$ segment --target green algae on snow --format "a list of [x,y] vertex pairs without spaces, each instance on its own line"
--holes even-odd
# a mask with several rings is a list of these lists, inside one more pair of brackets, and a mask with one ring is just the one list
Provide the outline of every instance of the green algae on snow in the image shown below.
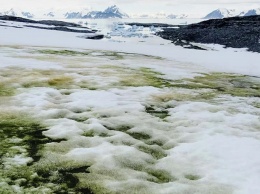
[[170,87],[171,85],[168,80],[166,80],[160,77],[164,74],[162,74],[160,73],[148,68],[138,68],[140,69],[136,69],[132,70],[133,72],[127,75],[121,76],[121,81],[120,79],[119,85],[124,86],[133,87],[137,87],[150,86],[159,88]]
[[166,110],[155,110],[154,107],[150,106],[151,107],[147,107],[145,108],[145,112],[146,112],[152,115],[153,116],[157,117],[161,119],[163,119],[167,117],[168,115],[169,117],[169,112]]
[[178,180],[176,178],[170,175],[170,173],[164,170],[158,169],[149,169],[148,168],[147,173],[153,177],[149,179],[149,181],[161,184],[170,182]]
[[196,181],[194,180],[199,180],[201,177],[197,175],[190,174],[186,174],[188,175],[185,175],[185,178],[189,180]]
[[[45,49],[41,50],[36,51],[41,54],[55,55],[70,56],[85,56],[90,55],[93,53],[91,52],[85,52],[70,50],[56,50],[48,49]],[[112,57],[112,59],[119,60],[124,59],[124,55],[121,53],[109,51],[104,51],[97,55],[97,56],[102,57]],[[94,54],[93,56],[95,56]]]
[[[27,187],[29,185],[31,186],[29,182],[33,179],[34,170],[32,170],[30,166],[35,162],[37,162],[40,158],[40,151],[44,143],[50,142],[50,140],[41,134],[44,129],[38,122],[26,117],[21,114],[5,113],[1,113],[0,116],[0,146],[1,144],[0,157],[1,162],[0,169],[0,182],[7,182],[5,186],[0,188],[0,193],[12,190],[11,186],[17,184],[21,186]],[[18,156],[18,157],[27,158],[28,162],[24,162],[23,164],[18,163],[13,160],[11,160]]]
[[235,74],[219,73],[212,73],[210,74],[204,74],[203,76],[199,76],[195,77],[192,79],[183,79],[181,83],[180,82],[172,84],[172,88],[173,87],[192,89],[213,89],[214,93],[221,94],[229,94],[233,96],[246,97],[260,97],[260,78],[253,77],[242,75]]
[[167,156],[167,155],[163,149],[157,145],[140,145],[139,147],[138,145],[138,150],[148,154],[152,156],[156,159],[159,160],[157,159],[161,159]]
[[0,83],[0,97],[3,96],[10,96],[14,95],[15,92],[13,91],[15,91],[14,88],[8,87],[3,84]]
[[55,77],[50,77],[46,80],[38,81],[32,81],[30,82],[28,81],[22,84],[22,86],[26,88],[37,87],[50,87],[58,89],[67,89],[71,87],[72,87],[73,83],[73,78],[68,76],[53,76]]
[[70,56],[81,55],[87,55],[90,53],[76,51],[70,50],[57,50],[46,49],[42,50],[38,50],[37,52],[43,54],[58,55]]
[[76,186],[79,181],[75,174],[80,173],[88,173],[88,166],[81,164],[66,161],[62,161],[58,163],[53,163],[50,161],[44,161],[42,158],[44,147],[47,143],[58,142],[61,140],[53,140],[44,136],[42,133],[46,129],[37,121],[20,113],[18,114],[2,112],[0,115],[0,162],[1,160],[0,169],[0,193],[14,193],[18,192],[25,193],[78,193]]

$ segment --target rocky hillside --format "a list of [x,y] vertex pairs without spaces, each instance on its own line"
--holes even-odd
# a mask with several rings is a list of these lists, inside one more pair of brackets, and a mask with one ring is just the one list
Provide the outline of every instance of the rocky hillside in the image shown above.
[[248,48],[249,51],[260,52],[259,34],[260,28],[260,16],[234,17],[222,19],[215,19],[209,20],[195,24],[188,25],[184,26],[179,26],[179,28],[164,28],[164,31],[156,33],[157,35],[165,39],[171,40],[174,44],[179,45],[186,46],[184,47],[194,48],[190,42],[200,43],[221,44],[227,47],[240,48]]

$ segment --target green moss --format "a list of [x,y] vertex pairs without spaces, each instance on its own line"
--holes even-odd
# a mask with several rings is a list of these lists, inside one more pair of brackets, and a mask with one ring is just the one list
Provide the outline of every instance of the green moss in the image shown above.
[[119,85],[122,86],[135,87],[139,87],[150,86],[159,88],[168,87],[169,85],[169,83],[163,79],[161,78],[159,78],[151,74],[146,74],[136,73],[138,74],[127,75],[120,80]]
[[[76,193],[77,185],[79,181],[75,174],[80,173],[88,173],[88,166],[71,162],[61,160],[58,162],[51,160],[44,161],[42,158],[42,152],[46,143],[54,142],[55,141],[45,137],[42,133],[45,129],[39,122],[23,114],[5,113],[0,113],[0,148],[0,182],[6,182],[5,187],[1,187],[0,192],[4,191],[7,192],[12,192],[12,185],[19,185],[24,193],[33,193],[34,190],[37,193],[41,193],[47,189],[52,193],[60,192],[61,193]],[[25,157],[31,157],[32,161],[23,165],[19,165],[15,163],[6,163],[7,160],[18,155],[22,155]],[[58,142],[62,140],[56,140],[55,142]]]
[[160,75],[165,75],[159,72],[157,72],[153,70],[150,68],[145,67],[141,67],[140,69],[139,67],[139,71],[146,74]]
[[[25,147],[30,157],[31,157],[35,160],[38,160],[39,155],[38,151],[41,149],[42,145],[50,141],[51,140],[42,135],[42,131],[46,130],[40,125],[32,119],[26,118],[25,116],[12,114],[7,113],[7,114],[3,113],[1,114],[0,115],[0,128],[1,132],[0,137],[1,145],[0,156],[2,157],[6,155],[14,155],[10,153],[11,149],[10,148],[15,145],[16,146],[21,146]],[[15,141],[12,139],[17,139],[20,141]]]
[[127,134],[128,134],[134,138],[138,140],[147,140],[151,138],[151,136],[143,132],[127,132]]
[[[6,158],[12,158],[17,155],[21,155],[26,154],[34,160],[30,163],[28,163],[28,166],[16,166],[16,164],[9,164],[13,167],[5,168],[6,164],[2,163],[0,166],[0,183],[2,179],[9,179],[8,185],[11,185],[20,179],[30,180],[34,172],[30,167],[33,163],[38,161],[41,155],[41,151],[43,144],[50,142],[51,140],[42,135],[42,131],[45,130],[38,122],[21,114],[1,113],[0,116],[0,131],[1,129],[0,138],[0,148],[1,146],[0,155],[0,160],[4,162]],[[22,148],[23,149],[12,149],[14,146]]]
[[253,102],[252,105],[253,106],[257,108],[260,108],[260,102]]
[[71,77],[65,76],[61,76],[57,77],[51,78],[46,82],[51,86],[59,87],[64,86],[73,82],[72,81],[73,79]]
[[93,90],[97,90],[98,89],[97,85],[99,85],[95,82],[91,81],[92,82],[88,81],[82,81],[74,84],[78,85],[77,86],[83,89]]
[[26,88],[37,87],[50,87],[58,89],[66,89],[70,88],[73,83],[73,78],[72,78],[68,76],[50,76],[47,80],[35,81],[28,81],[22,84],[22,86]]
[[151,146],[147,145],[140,145],[142,146],[138,146],[138,150],[139,150],[148,154],[152,156],[156,159],[160,159],[165,157],[168,155],[165,152],[161,147],[153,145],[154,146],[149,145]]
[[163,119],[167,117],[168,115],[169,117],[169,114],[167,110],[162,110],[160,111],[156,110],[152,107],[146,107],[145,111],[153,116],[158,117],[158,118]]
[[133,127],[130,126],[128,125],[120,125],[115,127],[111,127],[106,125],[103,126],[105,127],[109,130],[116,131],[126,132]]
[[148,169],[147,172],[149,175],[153,176],[153,178],[149,179],[149,181],[159,183],[166,183],[174,181],[176,181],[176,178],[172,177],[167,171],[158,169]]
[[120,163],[122,167],[132,169],[136,171],[145,171],[146,167],[146,165],[149,165],[144,163],[139,163],[135,161],[130,158],[116,158],[119,162],[120,160]]
[[152,140],[147,141],[145,142],[149,145],[157,145],[161,147],[166,143],[162,140],[158,139],[154,139]]
[[135,144],[133,142],[129,141],[122,141],[122,144],[128,146],[133,146]]
[[95,136],[95,132],[93,130],[89,130],[89,131],[83,133],[82,135],[88,137],[94,137]]
[[191,180],[197,180],[201,178],[201,177],[197,175],[188,174],[184,176],[186,177],[184,178]]
[[78,117],[69,118],[69,119],[79,122],[83,122],[89,119],[86,117],[82,117],[80,116]]
[[139,68],[141,69],[134,70],[129,74],[123,76],[118,84],[122,86],[135,87],[149,86],[161,88],[166,87],[170,87],[171,85],[168,80],[166,80],[160,77],[160,76],[164,75],[162,74],[154,71],[148,68]]
[[111,136],[107,133],[100,133],[99,136],[102,137],[109,137]]
[[101,181],[104,177],[104,175],[95,174],[91,174],[92,173],[88,174],[78,174],[77,177],[78,177],[80,181],[77,187],[77,192],[84,194],[117,194],[102,186],[105,184]]
[[14,95],[14,90],[15,92],[14,88],[8,87],[5,85],[0,83],[0,97],[3,96],[10,96]]
[[73,93],[70,91],[61,91],[61,94],[64,95],[69,95]]
[[[217,73],[214,73],[210,74],[205,74],[202,76],[198,76],[192,79],[184,79],[180,84],[180,82],[173,84],[172,83],[172,87],[177,87],[191,89],[211,89],[215,90],[217,94],[229,94],[233,96],[248,97],[260,97],[260,79],[242,75],[234,74]],[[205,95],[201,97],[208,98],[212,97],[204,94]]]
[[70,50],[53,50],[46,49],[42,50],[40,50],[36,51],[42,54],[58,55],[65,55],[69,56],[82,55],[88,55],[88,53],[76,51]]
[[124,59],[124,55],[123,57],[122,53],[114,52],[104,52],[104,54],[103,52],[104,56],[113,57],[113,59],[117,60],[121,60]]

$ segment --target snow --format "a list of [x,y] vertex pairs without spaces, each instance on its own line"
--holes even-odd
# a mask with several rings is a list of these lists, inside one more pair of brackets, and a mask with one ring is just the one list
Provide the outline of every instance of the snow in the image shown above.
[[[76,48],[100,50],[109,50],[134,53],[157,56],[185,63],[201,65],[212,71],[220,71],[250,75],[256,76],[260,76],[260,70],[258,61],[260,61],[260,57],[258,53],[248,52],[242,49],[233,49],[231,48],[225,49],[218,45],[211,47],[220,50],[216,52],[215,50],[206,51],[187,49],[170,44],[170,41],[162,40],[160,38],[156,37],[146,40],[146,42],[136,42],[136,39],[133,40],[123,39],[123,41],[127,41],[127,47],[121,42],[110,42],[87,40],[83,40],[77,37],[79,34],[67,32],[66,33],[49,31],[38,29],[31,29],[25,28],[21,29],[7,28],[1,27],[2,31],[0,39],[2,45],[22,45],[35,46],[58,47]],[[16,36],[18,32],[19,36]],[[19,37],[25,37],[22,39]]]
[[[8,99],[11,105],[9,109],[23,111],[42,121],[48,128],[43,134],[53,139],[66,139],[58,143],[50,143],[46,145],[41,163],[57,160],[89,165],[90,177],[82,180],[102,182],[102,186],[113,191],[131,193],[176,193],[232,193],[237,194],[260,193],[260,169],[259,165],[260,161],[259,151],[260,147],[260,109],[253,105],[260,102],[258,97],[243,97],[221,94],[211,99],[194,99],[187,96],[195,96],[204,93],[214,93],[211,89],[205,90],[178,88],[162,88],[144,85],[139,87],[116,85],[128,75],[141,82],[140,68],[149,68],[158,73],[161,78],[172,80],[179,80],[185,78],[191,78],[202,73],[220,72],[239,73],[245,75],[260,76],[259,59],[259,54],[240,49],[224,48],[219,45],[204,45],[212,49],[205,51],[186,49],[170,44],[155,37],[151,38],[146,42],[137,42],[127,39],[123,42],[97,41],[80,39],[76,33],[60,32],[24,28],[19,29],[0,27],[2,32],[0,39],[1,45],[0,51],[1,71],[9,73],[10,80],[2,75],[3,81],[7,81],[17,87],[17,93]],[[51,78],[58,75],[70,76],[73,83],[68,83],[65,88],[53,87],[44,85],[26,88],[21,84],[29,80],[39,80]],[[36,52],[42,49],[66,49],[89,53],[88,55],[77,56],[47,55]],[[5,165],[24,165],[32,160],[24,154],[5,158]],[[149,180],[157,178],[150,173],[151,169],[159,172],[165,170],[173,180],[159,184]],[[145,108],[153,106],[157,110],[168,110],[168,115],[162,119],[147,112]],[[158,100],[159,95],[179,95],[185,97],[179,99],[171,98],[166,102]],[[121,52],[122,59],[109,55],[109,51]],[[89,89],[79,85],[86,82],[95,89]],[[5,110],[7,105],[1,104],[1,110]],[[50,75],[42,74],[46,69]],[[18,76],[13,79],[12,75]]]
[[12,158],[5,158],[3,162],[3,163],[7,168],[10,165],[15,165],[19,166],[21,165],[25,165],[30,162],[32,161],[32,159],[28,157],[27,157],[23,154],[21,155],[16,155]]

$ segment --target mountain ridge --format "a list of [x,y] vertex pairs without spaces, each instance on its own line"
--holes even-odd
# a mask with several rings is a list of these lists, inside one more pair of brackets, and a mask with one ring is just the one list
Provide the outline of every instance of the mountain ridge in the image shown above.
[[68,11],[55,10],[51,9],[50,11],[43,13],[38,12],[36,13],[25,10],[18,11],[12,8],[11,9],[0,12],[0,15],[4,15],[24,17],[30,19],[35,18],[39,18],[39,19],[43,18],[60,19],[100,19],[121,18],[125,18],[148,19],[184,19],[188,18],[215,19],[220,19],[230,17],[241,16],[245,16],[260,15],[260,8],[251,9],[249,10],[239,11],[232,9],[220,8],[212,11],[203,17],[198,15],[187,14],[183,13],[184,14],[164,13],[165,12],[151,13],[128,14],[122,11],[115,5],[113,5],[108,7],[102,11],[91,10],[86,8],[83,8],[79,10],[72,10]]
[[245,16],[249,16],[260,15],[260,8],[253,9],[240,12],[233,9],[220,8],[215,10],[214,10],[206,15],[203,19],[220,19],[230,17]]

